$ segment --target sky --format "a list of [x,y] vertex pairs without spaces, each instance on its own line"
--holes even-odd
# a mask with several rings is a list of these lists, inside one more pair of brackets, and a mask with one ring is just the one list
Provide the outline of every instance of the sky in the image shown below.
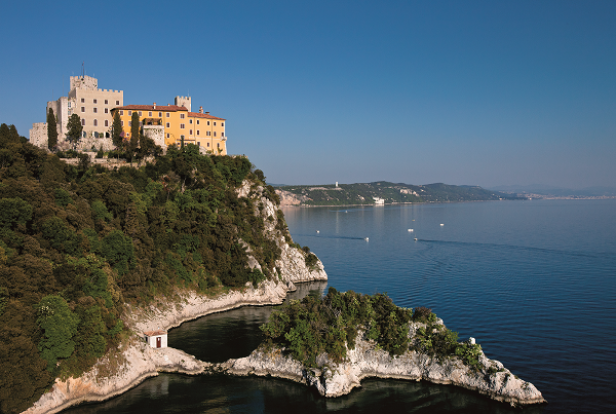
[[2,2],[0,85],[0,122],[14,125],[27,138],[33,122],[44,122],[46,102],[68,94],[70,76],[79,75],[84,64],[86,74],[98,78],[100,88],[124,90],[124,104],[172,104],[176,95],[191,95],[193,111],[200,107],[225,120],[229,154],[244,154],[275,184],[318,184],[387,181],[415,184],[443,183],[484,186],[542,184],[561,187],[616,186],[616,1],[373,1],[228,1],[119,1],[40,1]]

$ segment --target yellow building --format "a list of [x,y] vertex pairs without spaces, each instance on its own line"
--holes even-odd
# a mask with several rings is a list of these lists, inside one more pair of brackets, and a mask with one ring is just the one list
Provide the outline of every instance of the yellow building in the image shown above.
[[175,105],[160,106],[156,104],[150,105],[132,105],[116,107],[111,110],[112,116],[119,112],[125,138],[130,139],[131,127],[131,120],[133,112],[137,112],[142,125],[158,125],[163,127],[164,144],[168,146],[173,144],[180,145],[183,139],[184,144],[194,144],[215,155],[227,155],[225,127],[226,120],[209,114],[200,107],[199,112],[191,112],[191,97],[175,97]]

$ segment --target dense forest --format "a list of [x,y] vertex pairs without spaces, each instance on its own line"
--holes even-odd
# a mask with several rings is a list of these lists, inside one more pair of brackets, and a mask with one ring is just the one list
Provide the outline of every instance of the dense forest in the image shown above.
[[[121,318],[125,302],[143,303],[158,295],[172,293],[176,287],[184,287],[207,293],[213,293],[275,277],[275,261],[280,258],[280,247],[264,237],[264,222],[252,200],[236,196],[236,188],[247,178],[263,186],[265,178],[260,170],[252,170],[250,161],[246,157],[203,156],[196,146],[169,147],[165,156],[156,151],[156,160],[137,166],[110,170],[98,165],[92,166],[84,156],[77,165],[69,165],[55,155],[31,145],[14,127],[1,124],[0,133],[0,411],[8,413],[19,412],[29,407],[58,378],[78,375],[91,367],[98,358],[128,335]],[[251,271],[246,265],[246,248],[242,240],[248,244],[264,271]],[[271,187],[265,186],[265,196],[276,202],[277,196]],[[278,217],[278,228],[287,234],[283,217]]]
[[375,197],[381,198],[387,203],[420,202],[452,202],[507,199],[518,199],[516,195],[487,190],[477,186],[462,186],[448,185],[440,183],[424,185],[414,185],[379,181],[381,182],[367,183],[313,186],[277,186],[278,190],[290,192],[303,198],[302,204],[309,205],[334,205],[375,204]]
[[[365,295],[351,291],[339,292],[331,286],[326,296],[322,298],[314,295],[310,295],[301,300],[291,301],[272,313],[268,322],[260,327],[266,338],[262,346],[267,350],[273,347],[283,347],[289,351],[293,357],[309,369],[317,366],[317,356],[326,352],[331,361],[338,364],[346,359],[348,349],[354,349],[360,334],[364,339],[374,341],[376,349],[382,349],[395,357],[409,351],[415,351],[440,358],[458,357],[467,365],[477,369],[481,345],[458,341],[458,334],[447,329],[442,323],[438,323],[436,315],[429,308],[423,307],[409,309],[396,306],[386,293],[377,293],[373,295]],[[409,327],[412,322],[417,323],[417,328],[412,336]]]

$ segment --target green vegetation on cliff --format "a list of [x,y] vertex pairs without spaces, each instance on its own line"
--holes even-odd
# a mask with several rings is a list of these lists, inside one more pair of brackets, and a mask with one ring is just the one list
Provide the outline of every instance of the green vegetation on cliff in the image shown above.
[[[76,166],[67,164],[56,156],[34,146],[18,134],[14,126],[2,124],[0,128],[0,362],[0,411],[10,413],[26,409],[59,377],[77,376],[92,366],[108,349],[116,347],[128,333],[121,320],[125,302],[143,303],[158,295],[172,294],[177,286],[211,294],[275,276],[275,261],[280,258],[280,247],[264,236],[265,223],[254,200],[237,196],[237,189],[246,178],[262,186],[263,173],[252,174],[250,161],[246,157],[202,156],[196,146],[170,147],[166,155],[138,168],[123,167],[113,171],[84,162]],[[264,272],[248,269],[245,242]],[[277,227],[289,238],[284,219],[280,214]],[[272,188],[265,187],[265,196],[276,202],[277,197]]]
[[[437,323],[436,315],[428,308],[419,307],[414,310],[397,307],[385,292],[372,295],[364,295],[350,291],[341,293],[331,286],[326,296],[322,298],[311,295],[299,301],[292,301],[270,315],[269,321],[260,327],[265,337],[264,347],[280,346],[287,348],[292,353],[293,357],[309,368],[317,366],[317,357],[325,352],[333,362],[339,363],[346,359],[348,349],[354,349],[360,332],[366,339],[375,341],[377,349],[383,349],[393,356],[400,355],[410,350],[442,358],[458,355],[466,365],[476,366],[481,347],[476,344],[458,343],[458,333],[450,331],[441,323]],[[409,338],[409,322],[417,322],[417,329],[413,338]]]
[[515,199],[514,195],[487,190],[477,186],[458,186],[439,183],[426,185],[414,185],[386,182],[376,182],[372,183],[348,184],[315,186],[285,186],[277,187],[278,190],[289,192],[303,198],[302,204],[309,205],[341,205],[364,204],[375,204],[374,197],[385,199],[385,203],[404,202],[442,202]]

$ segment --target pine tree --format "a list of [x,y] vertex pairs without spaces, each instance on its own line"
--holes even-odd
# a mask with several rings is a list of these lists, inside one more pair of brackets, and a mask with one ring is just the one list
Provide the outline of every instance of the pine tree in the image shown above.
[[57,146],[58,137],[56,120],[53,109],[50,107],[47,116],[47,122],[48,148],[51,150]]
[[113,118],[112,131],[112,141],[114,146],[118,148],[122,147],[123,139],[122,134],[123,130],[120,118],[118,111],[116,111]]
[[138,147],[140,139],[140,121],[138,113],[139,112],[133,111],[131,119],[131,131],[130,142],[128,151],[130,159],[132,160]]

